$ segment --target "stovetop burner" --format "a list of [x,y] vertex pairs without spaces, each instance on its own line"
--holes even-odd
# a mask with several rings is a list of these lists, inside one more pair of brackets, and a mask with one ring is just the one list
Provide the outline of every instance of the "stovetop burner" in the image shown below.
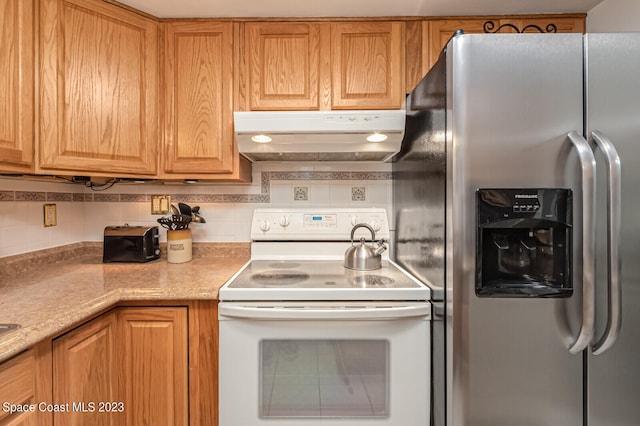
[[361,275],[354,278],[354,284],[359,287],[369,287],[373,286],[378,287],[388,287],[393,285],[394,281],[392,278],[386,276],[371,274],[367,274],[365,275]]
[[250,280],[258,285],[271,286],[289,286],[296,285],[310,278],[309,274],[303,272],[284,270],[285,271],[277,270],[272,270],[254,274],[250,276]]

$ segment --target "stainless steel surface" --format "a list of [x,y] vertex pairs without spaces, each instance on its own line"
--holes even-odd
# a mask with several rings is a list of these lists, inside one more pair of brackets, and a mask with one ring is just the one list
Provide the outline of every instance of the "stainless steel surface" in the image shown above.
[[[383,238],[379,241],[375,241],[375,232],[372,226],[364,223],[360,223],[355,225],[352,229],[350,238],[351,242],[351,246],[345,251],[344,260],[344,266],[349,269],[364,271],[381,269],[381,255],[386,249]],[[365,228],[370,231],[371,236],[372,246],[367,245],[364,237],[361,238],[359,244],[354,244],[354,238],[356,230],[360,228]]]
[[[583,129],[582,36],[578,34],[502,35],[464,35],[453,39],[448,46],[446,55],[412,93],[408,101],[407,129],[402,150],[394,164],[394,211],[396,226],[395,259],[418,278],[441,288],[445,306],[444,339],[433,341],[434,352],[444,348],[446,376],[446,418],[434,418],[434,424],[453,426],[558,426],[583,426],[583,357],[568,352],[582,326],[582,191],[579,160],[566,136],[568,131]],[[478,298],[474,292],[476,272],[475,192],[479,188],[502,188],[570,188],[574,195],[573,275],[574,295],[564,299],[518,299]]]
[[431,344],[431,357],[432,361],[431,370],[432,383],[431,394],[432,395],[431,408],[432,418],[431,425],[446,425],[446,401],[445,397],[447,388],[446,376],[447,366],[444,341],[445,343],[445,307],[443,302],[432,302],[432,341],[440,343],[435,345]]
[[[640,352],[640,340],[638,336],[640,324],[640,255],[638,248],[640,237],[640,199],[638,190],[640,183],[640,91],[637,74],[640,67],[640,33],[624,33],[620,34],[587,34],[586,39],[585,55],[587,64],[587,108],[586,135],[596,130],[607,136],[613,143],[620,157],[622,166],[620,254],[622,266],[620,278],[622,289],[622,325],[618,339],[610,349],[601,355],[588,357],[588,372],[587,407],[589,426],[636,426],[640,418],[640,364],[637,357]],[[598,212],[603,219],[599,223],[598,236],[603,243],[598,246],[599,269],[598,281],[602,283],[597,290],[597,306],[606,310],[608,304],[606,286],[608,257],[606,239],[606,197],[599,197]],[[595,150],[598,168],[602,170],[602,195],[606,194],[605,161],[600,150]],[[596,315],[597,336],[606,328],[607,315]]]
[[600,355],[610,348],[616,341],[620,331],[622,316],[622,290],[620,279],[622,266],[620,254],[621,210],[621,161],[615,147],[609,139],[598,131],[592,131],[592,138],[598,148],[603,152],[607,171],[607,241],[608,261],[607,292],[608,299],[607,322],[605,331],[599,340],[593,344],[592,349],[594,355]]
[[10,323],[2,323],[4,324],[0,324],[0,335],[17,329],[20,328],[20,324]]
[[[451,111],[446,122],[452,124],[446,150],[451,153],[447,166],[447,209],[452,241],[451,261],[447,261],[447,290],[452,292],[451,304],[447,304],[447,317],[453,331],[452,342],[448,358],[452,359],[452,417],[447,421],[454,426],[495,425],[582,426],[582,358],[566,351],[581,322],[580,284],[582,280],[581,237],[577,231],[574,235],[574,297],[567,299],[495,299],[481,300],[476,297],[472,285],[475,278],[474,192],[481,187],[569,187],[581,197],[580,186],[568,181],[565,171],[573,159],[565,136],[568,129],[582,129],[582,38],[579,34],[518,36],[504,34],[493,37],[468,35],[453,39],[449,59],[454,61],[448,72]],[[576,220],[573,226],[581,230],[582,224]],[[581,217],[583,212],[577,210],[573,216]]]
[[582,292],[582,323],[579,334],[568,350],[573,354],[577,354],[587,348],[593,338],[594,333],[595,311],[595,238],[596,227],[595,220],[596,160],[586,139],[575,131],[572,131],[567,135],[577,152],[580,160],[581,170],[582,198],[582,210],[583,220],[581,233],[582,239],[582,257],[583,261],[582,270],[583,283]]

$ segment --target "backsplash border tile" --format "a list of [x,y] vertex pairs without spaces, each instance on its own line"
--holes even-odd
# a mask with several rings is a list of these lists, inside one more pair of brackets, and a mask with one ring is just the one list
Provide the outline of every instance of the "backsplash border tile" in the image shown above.
[[[170,194],[172,202],[197,203],[271,203],[271,185],[273,181],[370,181],[391,180],[391,172],[359,171],[260,171],[260,193],[256,194],[231,193],[223,194],[194,193],[196,194],[178,193]],[[0,191],[0,201],[47,201],[70,202],[150,202],[151,196],[145,193],[91,193],[24,191]]]

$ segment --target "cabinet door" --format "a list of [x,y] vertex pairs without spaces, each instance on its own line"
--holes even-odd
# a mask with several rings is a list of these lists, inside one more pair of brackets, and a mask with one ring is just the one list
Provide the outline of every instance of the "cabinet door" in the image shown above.
[[482,17],[470,19],[437,19],[424,22],[428,29],[422,34],[428,34],[428,38],[423,44],[429,48],[429,60],[428,69],[424,70],[425,74],[437,60],[442,50],[457,29],[461,29],[467,34],[491,33],[496,32],[505,33],[524,32],[528,33],[532,32],[539,33],[541,29],[544,32],[584,32],[586,19],[582,16],[573,16],[565,17],[554,15],[546,16],[542,15],[538,16],[533,15],[526,17]]
[[428,35],[425,45],[428,46],[429,56],[428,68],[424,71],[424,75],[435,64],[443,48],[457,30],[461,29],[467,34],[475,34],[484,33],[483,25],[488,20],[484,19],[462,19],[448,20],[439,20],[425,21],[425,25],[429,28],[424,33]]
[[39,171],[45,173],[80,173],[101,176],[119,176],[154,175],[157,170],[158,114],[158,22],[100,0],[40,0],[40,98],[41,104],[39,154]]
[[532,17],[533,18],[513,19],[500,19],[500,25],[511,24],[515,27],[507,28],[503,32],[516,32],[516,28],[519,32],[532,33],[547,32],[570,33],[583,33],[585,30],[585,20],[582,18],[574,18],[542,17],[538,18]]
[[17,172],[34,173],[34,64],[34,15],[33,0],[0,0],[0,163],[0,172]]
[[[35,400],[34,365],[34,360],[33,351],[28,351],[0,364],[0,383],[2,386],[0,389],[0,403],[20,405],[29,404],[38,404]],[[13,424],[36,425],[35,418],[35,413],[28,412],[10,414],[6,409],[0,409],[0,424]]]
[[332,109],[393,109],[402,107],[404,98],[404,22],[349,22],[349,23],[331,23],[332,95]]
[[248,86],[251,110],[275,110],[288,109],[307,110],[319,108],[320,48],[320,25],[309,23],[289,23],[271,22],[269,23],[247,23],[245,27],[245,36],[246,42],[245,51],[248,57]]
[[102,402],[122,402],[118,382],[118,370],[120,366],[115,349],[116,341],[116,318],[114,312],[109,312],[77,328],[53,341],[53,402],[62,406],[69,404],[70,411],[54,413],[54,424],[59,425],[123,425],[123,411],[129,411],[127,406],[117,407],[113,413],[100,412],[98,404]]
[[231,22],[177,22],[165,24],[165,57],[164,61],[165,83],[165,127],[164,170],[168,178],[172,174],[198,175],[205,174],[229,174],[235,171],[237,153],[235,147],[233,127],[233,30]]
[[120,351],[122,360],[121,381],[124,385],[124,394],[126,425],[174,425],[179,426],[188,424],[188,347],[187,308],[123,308],[118,310]]

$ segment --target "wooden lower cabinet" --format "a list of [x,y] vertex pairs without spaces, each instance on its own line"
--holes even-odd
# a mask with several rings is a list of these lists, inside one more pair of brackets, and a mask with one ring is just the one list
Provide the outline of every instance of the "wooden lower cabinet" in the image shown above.
[[44,342],[0,364],[0,420],[0,425],[7,426],[43,426],[52,424],[52,414],[46,409],[51,403],[51,353],[47,342]]
[[111,311],[77,328],[53,341],[53,385],[54,403],[60,407],[70,408],[62,412],[54,413],[55,425],[78,425],[87,424],[102,426],[123,424],[122,420],[126,409],[105,411],[98,405],[107,402],[119,402],[121,393],[119,388],[118,377],[119,364],[115,351],[117,329],[116,312]]
[[189,424],[189,344],[188,307],[136,307],[116,308],[76,328],[53,341],[53,399],[55,403],[70,408],[66,411],[54,413],[55,425],[173,425],[180,426]]
[[117,311],[119,327],[118,346],[120,365],[120,381],[123,386],[120,401],[124,403],[125,425],[177,425],[188,425],[188,349],[187,308],[122,308]]

